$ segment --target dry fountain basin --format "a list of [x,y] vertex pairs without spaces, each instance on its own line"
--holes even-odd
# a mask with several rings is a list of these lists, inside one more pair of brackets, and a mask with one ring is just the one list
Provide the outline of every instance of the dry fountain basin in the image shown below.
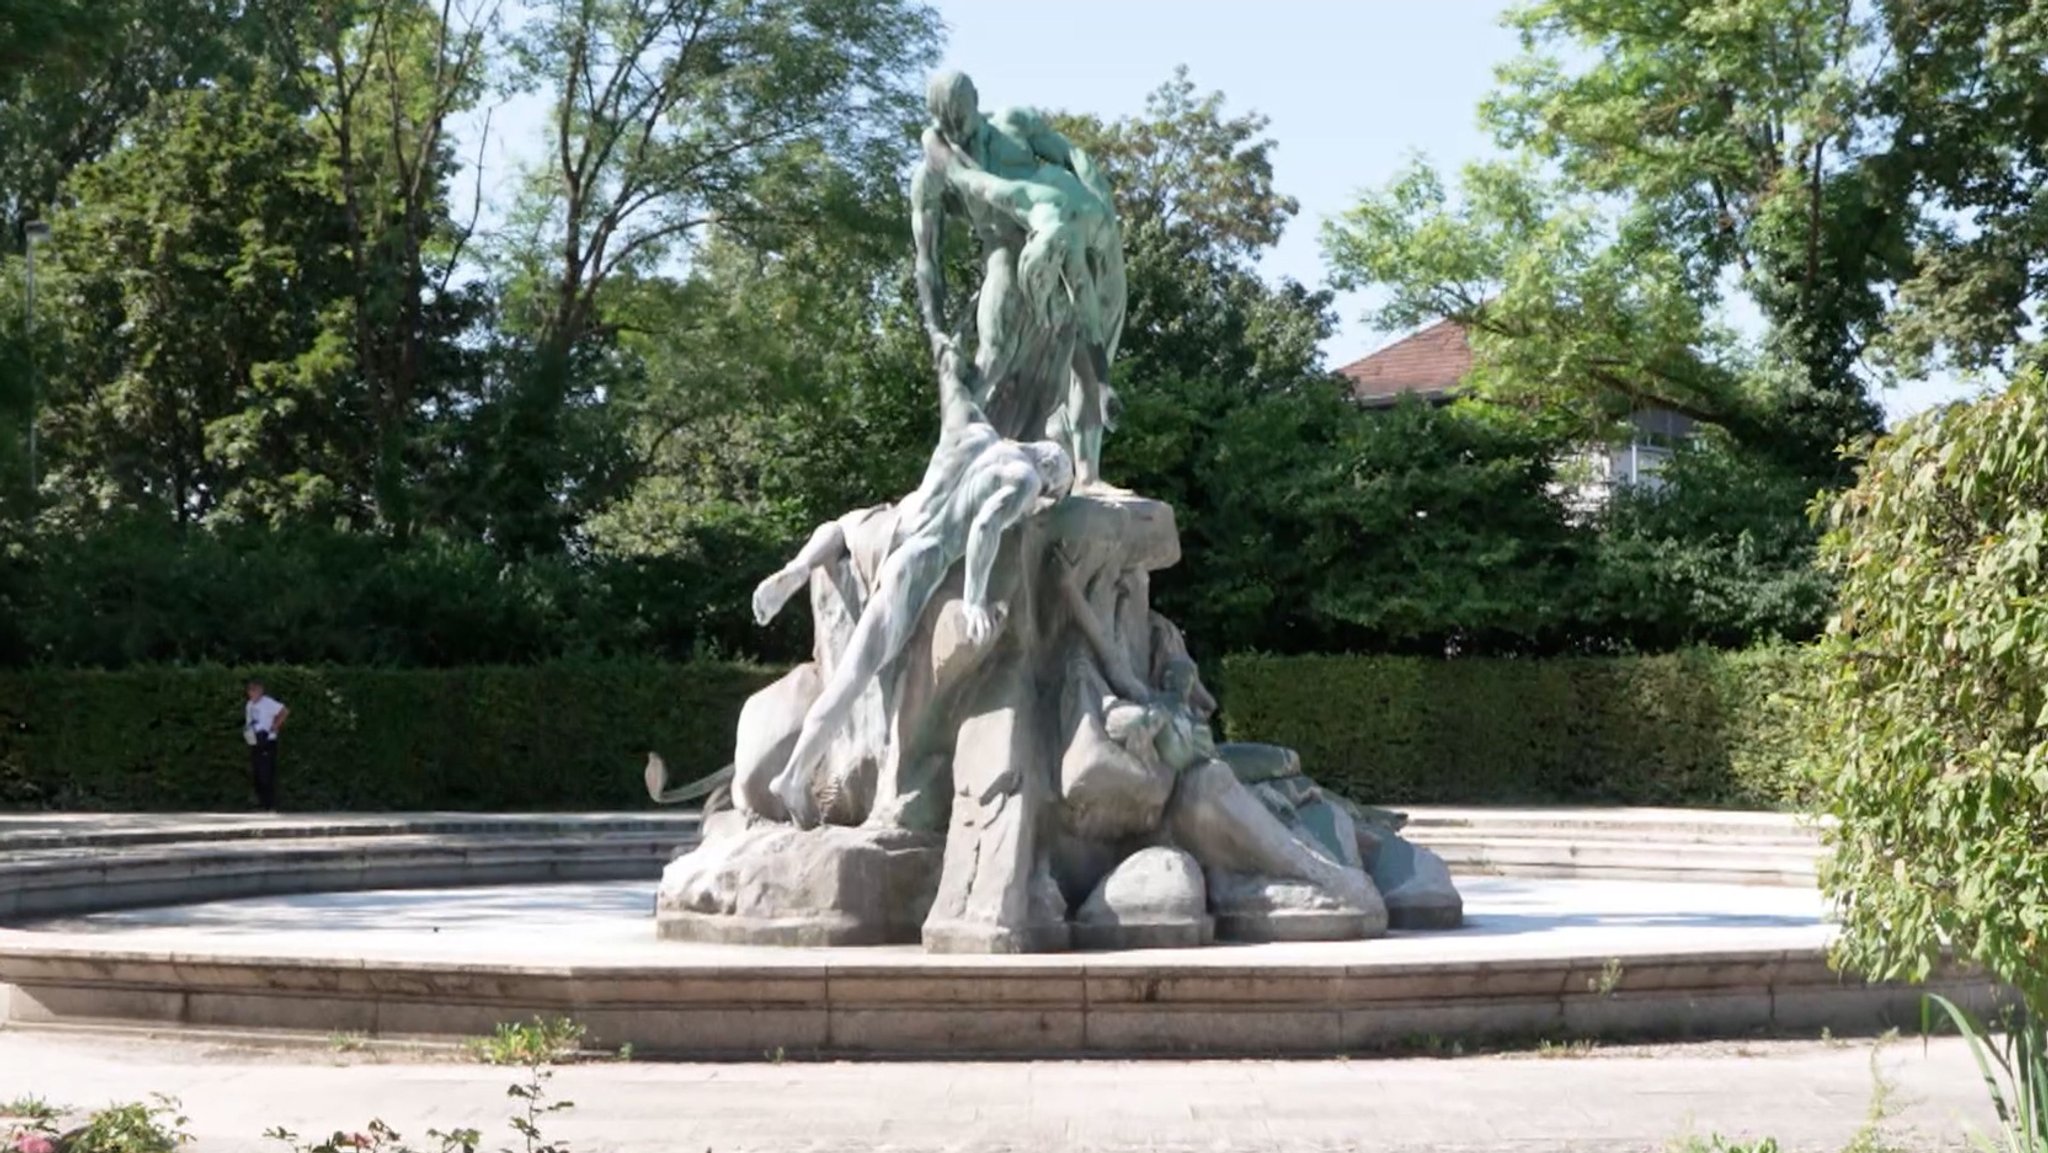
[[[1466,900],[1464,928],[1359,941],[996,956],[928,955],[915,947],[789,948],[660,942],[653,931],[654,893],[663,864],[696,836],[689,814],[308,816],[0,816],[0,1014],[9,1028],[91,1026],[453,1040],[537,1016],[573,1018],[594,1045],[670,1057],[1317,1055],[1562,1037],[1676,1038],[1830,1031],[1843,1036],[1917,1023],[1924,988],[1864,983],[1827,967],[1828,924],[1814,883],[1815,835],[1784,815],[1665,810],[1411,809],[1407,835],[1449,861]],[[1932,987],[1966,1003],[1986,1005],[1995,992],[1985,980],[1952,971]]]

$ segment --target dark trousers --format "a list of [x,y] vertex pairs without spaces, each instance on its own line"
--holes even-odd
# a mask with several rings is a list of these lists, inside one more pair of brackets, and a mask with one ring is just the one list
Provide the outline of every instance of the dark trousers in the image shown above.
[[259,735],[256,744],[251,747],[251,777],[258,804],[261,809],[272,810],[277,809],[277,776],[278,742],[273,736]]

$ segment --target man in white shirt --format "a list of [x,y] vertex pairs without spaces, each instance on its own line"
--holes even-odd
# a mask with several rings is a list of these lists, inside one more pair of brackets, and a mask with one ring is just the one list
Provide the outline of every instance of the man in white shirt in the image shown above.
[[259,807],[268,811],[276,812],[276,786],[278,738],[290,711],[286,706],[268,695],[260,680],[247,681],[244,736],[251,749],[251,776]]

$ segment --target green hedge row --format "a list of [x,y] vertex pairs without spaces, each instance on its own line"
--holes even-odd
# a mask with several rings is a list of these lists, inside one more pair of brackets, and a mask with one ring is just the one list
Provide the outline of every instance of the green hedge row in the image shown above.
[[[1224,660],[1214,677],[1229,737],[1297,748],[1311,775],[1362,800],[1387,803],[1558,803],[1770,807],[1785,804],[1799,739],[1789,704],[1804,679],[1804,656],[1790,649],[1736,654],[1694,653],[1646,658],[1440,661],[1389,657],[1240,657]],[[280,774],[284,806],[300,810],[529,810],[644,806],[640,772],[647,749],[660,749],[678,775],[710,771],[729,760],[739,706],[775,671],[739,665],[642,663],[444,670],[260,669],[273,694],[292,707]],[[142,669],[118,672],[36,671],[0,674],[0,807],[147,810],[238,808],[250,803],[241,725],[242,672],[220,669]]]
[[[301,811],[615,809],[646,805],[641,769],[648,749],[660,749],[676,774],[713,770],[729,760],[734,725],[745,697],[777,675],[772,671],[736,665],[638,663],[445,670],[263,669],[256,672],[291,710],[280,758],[281,805]],[[0,805],[34,808],[145,810],[244,808],[252,803],[244,744],[242,670],[157,668],[110,672],[38,671],[0,673]]]
[[1650,657],[1450,660],[1345,656],[1228,658],[1217,679],[1228,738],[1271,742],[1295,748],[1311,776],[1358,799],[1390,804],[1587,804],[1751,808],[1788,808],[1798,795],[1794,766],[1802,748],[1797,702],[1809,677],[1806,650],[1783,648],[1734,653],[1700,651]]

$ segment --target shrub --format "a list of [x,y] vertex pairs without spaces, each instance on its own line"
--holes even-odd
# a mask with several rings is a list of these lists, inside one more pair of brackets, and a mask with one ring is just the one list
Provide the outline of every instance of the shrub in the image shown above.
[[[1243,657],[1226,659],[1214,670],[1230,738],[1290,745],[1318,779],[1363,801],[1398,803],[1583,803],[1773,807],[1786,804],[1800,734],[1790,702],[1807,690],[1799,649],[1737,654],[1692,653],[1643,658],[1437,660],[1405,657]],[[440,670],[258,669],[275,696],[292,706],[279,776],[285,803],[299,810],[530,810],[636,807],[644,803],[639,769],[648,750],[659,750],[681,776],[709,772],[730,760],[736,716],[746,697],[777,675],[773,668],[703,663],[572,664]],[[240,739],[242,670],[145,668],[118,672],[0,671],[0,806],[158,810],[230,808],[247,804],[246,753]]]
[[[657,749],[681,771],[710,771],[730,760],[734,725],[744,699],[776,674],[756,667],[708,663],[575,665],[447,670],[255,669],[292,711],[283,746],[279,788],[289,807],[305,810],[534,810],[637,807],[646,798],[639,770],[649,749]],[[0,804],[71,809],[183,810],[245,807],[250,799],[242,726],[242,669],[156,669],[104,672],[0,672]]]
[[1604,803],[1758,808],[1782,807],[1796,795],[1796,777],[1785,768],[1798,758],[1799,715],[1789,702],[1805,691],[1806,658],[1790,648],[1731,654],[1700,651],[1641,658],[1437,659],[1362,656],[1226,658],[1218,684],[1228,738],[1281,744],[1297,749],[1309,774],[1356,799],[1386,803]]
[[1923,979],[1949,948],[2021,988],[2037,1011],[2048,1011],[2048,602],[2042,551],[2048,544],[2048,383],[2028,374],[1999,397],[1943,410],[1909,422],[1875,448],[1854,487],[1832,505],[1822,553],[1841,581],[1838,609],[1821,644],[1822,674],[1812,716],[1816,734],[1812,766],[1822,807],[1839,820],[1821,882],[1841,914],[1840,957],[1846,966],[1875,978]]

